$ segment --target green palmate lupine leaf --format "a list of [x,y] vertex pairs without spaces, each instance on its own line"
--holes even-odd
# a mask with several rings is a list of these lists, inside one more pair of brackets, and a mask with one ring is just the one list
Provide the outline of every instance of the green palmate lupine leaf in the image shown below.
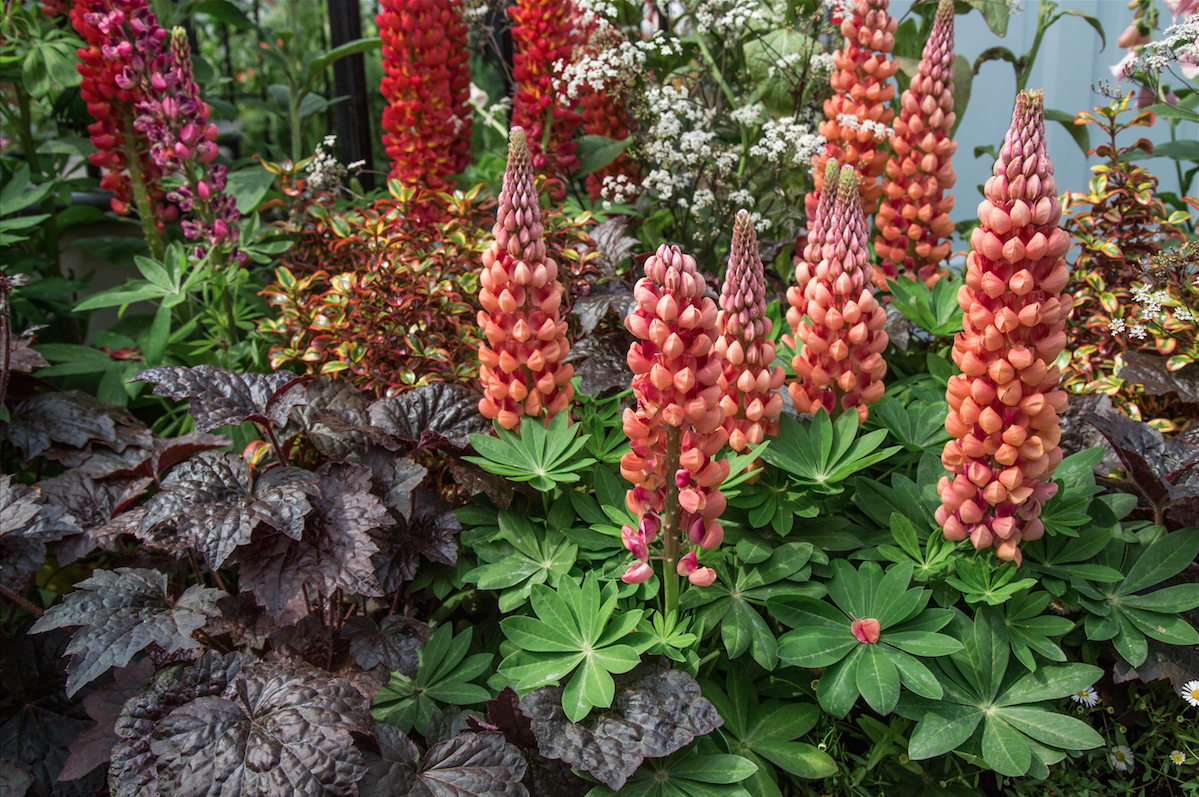
[[779,653],[783,661],[793,666],[810,667],[826,667],[844,658],[851,648],[861,644],[850,632],[848,626],[844,625],[838,628],[817,627],[813,628],[802,628],[786,634],[780,642]]
[[870,417],[888,430],[893,438],[906,449],[918,453],[930,448],[939,448],[950,437],[943,427],[948,407],[946,402],[931,403],[918,401],[911,403],[905,407],[898,401],[891,400],[872,407]]
[[826,412],[818,411],[812,419],[801,424],[787,416],[780,417],[780,435],[764,453],[763,458],[771,464],[788,472],[798,482],[809,486],[819,492],[834,494],[844,491],[840,483],[857,472],[887,458],[899,450],[898,446],[878,450],[886,436],[886,430],[878,430],[859,437],[856,413],[843,413],[833,425]]
[[885,649],[879,645],[867,644],[858,664],[856,675],[857,688],[869,706],[878,713],[885,715],[890,713],[898,702],[900,691],[900,675]]
[[854,705],[859,694],[856,678],[857,665],[862,659],[866,645],[860,644],[850,649],[850,653],[842,660],[829,667],[820,677],[817,687],[817,698],[822,708],[833,716],[844,717]]
[[897,669],[904,686],[914,693],[926,698],[937,700],[943,696],[944,689],[931,670],[917,658],[901,650],[891,649],[887,651],[888,657]]
[[389,682],[375,694],[372,711],[377,721],[394,726],[407,733],[413,729],[423,730],[434,715],[448,704],[463,706],[481,704],[492,696],[488,690],[472,682],[491,669],[492,654],[484,653],[467,656],[472,637],[472,629],[468,627],[456,637],[450,625],[441,625],[418,650],[417,678],[410,678],[399,673],[393,673]]
[[[473,548],[484,564],[464,574],[463,581],[474,582],[483,590],[502,590],[498,604],[502,613],[510,612],[525,604],[534,585],[547,583],[555,588],[574,565],[580,548],[566,539],[561,532],[549,532],[543,524],[531,522],[524,514],[511,510],[501,510],[498,515],[500,541],[478,543]],[[570,501],[564,498],[554,504],[548,523],[558,528],[574,523],[573,508]],[[570,513],[569,520],[564,519],[566,513]]]
[[1031,765],[1031,752],[1024,736],[1007,723],[993,716],[988,716],[984,721],[982,744],[983,755],[989,766],[1001,774],[1016,777],[1024,775]]
[[1053,712],[1040,707],[1026,706],[1011,706],[996,711],[995,715],[1038,742],[1060,749],[1088,749],[1103,746],[1103,739],[1090,725],[1074,717]]
[[469,435],[471,444],[481,456],[464,458],[490,472],[518,482],[529,482],[534,488],[543,492],[550,492],[559,484],[567,484],[579,481],[578,471],[595,464],[594,458],[579,456],[586,444],[588,435],[578,436],[579,425],[569,426],[566,414],[560,414],[546,427],[535,419],[526,419],[519,434],[504,429],[496,422],[495,427],[498,439],[478,434]]
[[612,797],[618,793],[621,797],[737,797],[750,797],[750,792],[740,785],[759,769],[754,762],[739,755],[702,753],[693,745],[669,757],[648,759],[619,792],[603,785],[597,786],[587,793],[588,797]]

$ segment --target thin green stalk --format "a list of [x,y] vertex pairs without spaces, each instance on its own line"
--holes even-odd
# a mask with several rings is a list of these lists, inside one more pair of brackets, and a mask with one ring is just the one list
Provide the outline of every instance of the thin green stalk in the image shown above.
[[1052,10],[1051,6],[1056,6],[1048,0],[1041,0],[1038,12],[1038,23],[1036,35],[1032,46],[1026,55],[1021,69],[1017,69],[1016,80],[1016,88],[1018,93],[1026,88],[1033,64],[1037,55],[1047,28],[1047,19]]
[[[55,192],[51,192],[41,203],[42,212],[50,217],[42,224],[43,251],[48,263],[45,275],[53,277],[61,276],[59,257],[58,234],[55,210]],[[19,131],[26,160],[33,174],[42,174],[40,159],[37,153],[37,146],[32,134],[32,118],[30,97],[19,81],[16,85],[20,115]]]
[[153,258],[160,261],[164,259],[165,251],[164,243],[156,225],[153,210],[153,204],[140,169],[141,161],[136,142],[136,134],[131,113],[126,108],[122,115],[124,133],[122,137],[126,157],[127,167],[133,189],[133,197],[140,219],[147,245]]
[[664,543],[663,572],[664,594],[664,616],[678,616],[678,607],[680,584],[676,567],[679,557],[681,529],[681,510],[679,500],[679,489],[673,476],[680,466],[681,449],[679,428],[668,425],[666,429],[667,452],[666,457],[666,491],[662,531]]

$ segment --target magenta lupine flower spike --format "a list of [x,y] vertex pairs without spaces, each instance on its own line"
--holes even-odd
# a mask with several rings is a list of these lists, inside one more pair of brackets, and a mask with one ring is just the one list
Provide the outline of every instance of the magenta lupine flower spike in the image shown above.
[[1042,92],[1022,92],[1017,98],[1013,121],[978,210],[981,224],[972,235],[964,284],[957,298],[963,310],[963,331],[956,336],[952,357],[963,373],[948,380],[946,430],[955,438],[946,444],[941,461],[952,476],[941,478],[938,488],[943,505],[935,515],[949,540],[969,539],[978,550],[995,544],[999,559],[1021,562],[1020,541],[1039,539],[1045,530],[1039,517],[1043,503],[1057,492],[1050,477],[1061,460],[1059,415],[1067,408],[1067,393],[1057,389],[1061,372],[1053,363],[1067,343],[1065,325],[1074,305],[1070,295],[1062,293],[1070,277],[1063,257],[1070,246],[1070,236],[1058,226],[1061,210],[1051,164],[1046,154]]
[[875,269],[875,285],[886,290],[886,280],[895,278],[901,273],[924,282],[931,287],[944,273],[942,263],[950,252],[950,240],[955,227],[948,215],[954,204],[953,195],[946,192],[957,182],[951,159],[958,148],[950,133],[956,121],[954,110],[954,0],[941,0],[933,29],[910,87],[902,96],[900,117],[893,124],[894,134],[889,141],[894,154],[888,159],[882,183],[884,194],[877,218],[877,225],[882,234],[874,243],[880,260]]
[[744,208],[738,212],[734,225],[729,261],[720,300],[721,309],[718,314],[716,351],[724,361],[719,383],[724,395],[720,401],[726,416],[724,424],[732,448],[740,453],[749,444],[758,444],[768,435],[778,435],[778,417],[783,407],[783,395],[775,392],[782,386],[785,376],[782,366],[775,366],[775,345],[771,337],[772,321],[766,317],[765,278],[756,235],[750,214]]
[[880,399],[885,389],[882,380],[887,367],[881,355],[889,340],[885,331],[886,313],[874,297],[866,227],[855,169],[847,164],[840,169],[835,198],[822,220],[824,242],[810,244],[797,268],[797,281],[803,292],[789,293],[794,312],[788,314],[795,324],[795,342],[801,346],[791,365],[802,381],[793,382],[788,388],[798,412],[813,412],[823,406],[832,416],[853,408],[862,422],[868,415],[867,405]]
[[505,429],[516,428],[522,415],[540,416],[543,408],[551,418],[568,407],[573,395],[573,366],[562,361],[570,349],[566,335],[567,323],[560,318],[564,287],[557,281],[558,266],[547,254],[539,204],[524,129],[515,126],[510,132],[508,161],[493,230],[494,240],[482,257],[479,324],[487,340],[479,346],[480,378],[485,391],[478,408],[487,419],[496,418]]
[[626,318],[626,328],[640,340],[631,344],[627,361],[634,374],[632,383],[638,409],[625,409],[623,424],[631,449],[621,460],[621,473],[634,485],[625,498],[629,509],[640,518],[638,527],[624,526],[622,538],[637,560],[622,577],[628,583],[641,583],[652,575],[648,549],[662,534],[664,565],[702,587],[715,580],[715,571],[699,565],[695,549],[680,558],[680,543],[711,550],[723,540],[723,529],[718,520],[727,503],[719,488],[729,473],[728,461],[713,459],[728,440],[721,403],[721,358],[716,349],[717,306],[706,294],[706,284],[692,257],[664,243],[644,264],[645,276],[636,285],[634,295],[639,307]]

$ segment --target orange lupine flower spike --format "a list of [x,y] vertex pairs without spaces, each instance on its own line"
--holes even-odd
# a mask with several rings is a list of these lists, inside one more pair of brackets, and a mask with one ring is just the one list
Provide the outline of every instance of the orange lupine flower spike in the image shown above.
[[785,376],[783,367],[775,365],[775,344],[771,338],[772,322],[766,315],[764,269],[752,220],[748,211],[742,209],[736,214],[729,260],[718,313],[716,351],[725,361],[719,383],[724,395],[721,400],[726,417],[724,424],[732,448],[740,453],[749,444],[758,444],[768,435],[778,435],[778,417],[783,407],[783,395],[774,391],[782,386]]
[[574,104],[556,84],[555,63],[570,63],[573,49],[578,43],[579,34],[575,27],[577,10],[572,0],[516,0],[508,10],[513,20],[512,37],[516,52],[513,59],[513,76],[516,82],[511,119],[512,124],[526,128],[533,167],[538,173],[565,179],[578,168],[577,145],[572,139],[583,117],[572,108]]
[[902,110],[890,141],[894,154],[887,161],[882,187],[884,193],[877,218],[877,225],[882,234],[875,240],[875,249],[880,261],[875,267],[874,282],[881,289],[886,289],[886,280],[896,278],[901,273],[920,280],[931,287],[944,273],[942,263],[950,252],[949,238],[955,229],[947,213],[954,207],[954,197],[946,192],[957,180],[950,161],[958,145],[949,135],[957,117],[954,112],[954,0],[941,0],[932,32],[910,87],[902,95]]
[[[868,416],[867,405],[879,400],[885,391],[882,379],[888,369],[881,355],[887,345],[886,312],[874,297],[865,218],[860,199],[857,175],[852,165],[842,165],[836,185],[837,193],[822,218],[823,242],[810,242],[796,270],[799,289],[788,293],[793,306],[788,316],[796,322],[795,341],[800,347],[791,365],[802,381],[792,382],[788,389],[798,412],[811,413],[822,407],[832,415],[854,408],[861,422]],[[832,189],[832,168],[827,169],[825,185]]]
[[889,82],[899,67],[889,56],[894,47],[897,21],[888,14],[889,0],[857,0],[853,15],[842,20],[841,29],[846,44],[833,55],[835,69],[829,80],[835,94],[823,104],[827,120],[819,124],[819,132],[828,141],[823,153],[812,160],[816,186],[804,199],[809,218],[816,212],[824,185],[823,174],[827,162],[832,159],[855,167],[861,178],[859,189],[866,214],[873,214],[883,189],[876,183],[885,168],[886,153],[876,148],[887,139],[894,112],[889,106],[897,88]]
[[384,144],[392,163],[391,176],[410,186],[426,186],[437,191],[454,188],[450,176],[461,173],[470,163],[472,109],[468,102],[470,81],[467,33],[459,0],[381,0],[381,11],[376,18],[382,40],[384,76],[379,89],[388,102],[383,114]]
[[941,478],[938,488],[943,505],[935,515],[950,540],[970,539],[977,550],[996,544],[999,559],[1020,562],[1019,542],[1041,538],[1045,529],[1039,518],[1042,506],[1058,490],[1050,477],[1061,460],[1059,416],[1067,406],[1067,393],[1058,389],[1059,368],[1052,364],[1066,344],[1066,323],[1074,305],[1070,294],[1061,294],[1070,276],[1063,256],[1070,247],[1070,236],[1058,226],[1061,213],[1052,165],[1046,155],[1042,92],[1022,91],[1017,98],[1013,121],[979,207],[980,225],[972,235],[965,282],[957,298],[964,312],[963,331],[956,336],[952,357],[964,373],[950,378],[946,397],[950,406],[945,428],[955,438],[945,445],[941,462],[952,476]]
[[730,472],[728,461],[714,459],[729,438],[724,428],[725,412],[720,403],[722,360],[716,348],[718,311],[715,303],[705,296],[706,284],[692,257],[681,252],[677,246],[662,245],[644,264],[645,277],[636,284],[634,295],[639,307],[626,318],[626,328],[637,338],[627,354],[638,408],[624,410],[623,427],[630,440],[630,452],[621,457],[621,474],[635,486],[627,493],[627,507],[640,519],[638,527],[624,526],[622,539],[638,560],[621,576],[628,583],[640,583],[652,576],[648,549],[662,533],[665,565],[702,587],[716,579],[714,570],[699,566],[695,550],[680,557],[680,543],[710,549],[720,544],[724,531],[718,520],[727,503],[719,488]]
[[563,295],[556,262],[547,256],[539,200],[523,129],[515,127],[510,131],[509,155],[493,231],[495,239],[482,257],[478,322],[486,340],[479,345],[480,377],[485,391],[478,408],[487,419],[496,418],[505,429],[516,428],[522,415],[539,416],[544,408],[549,419],[567,408],[573,396],[573,366],[562,361],[568,353],[567,323],[560,318]]

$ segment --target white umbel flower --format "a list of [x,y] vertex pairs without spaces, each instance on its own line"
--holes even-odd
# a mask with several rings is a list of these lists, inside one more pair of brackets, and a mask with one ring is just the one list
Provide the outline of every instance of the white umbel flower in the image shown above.
[[1199,680],[1193,680],[1184,684],[1180,692],[1180,696],[1193,707],[1199,707]]
[[1070,697],[1074,702],[1085,706],[1089,708],[1095,707],[1099,702],[1099,697],[1096,691],[1093,687],[1088,686],[1073,693]]
[[1131,749],[1123,745],[1117,745],[1110,748],[1109,757],[1112,767],[1118,771],[1125,772],[1130,771],[1134,765],[1135,761],[1135,757]]

